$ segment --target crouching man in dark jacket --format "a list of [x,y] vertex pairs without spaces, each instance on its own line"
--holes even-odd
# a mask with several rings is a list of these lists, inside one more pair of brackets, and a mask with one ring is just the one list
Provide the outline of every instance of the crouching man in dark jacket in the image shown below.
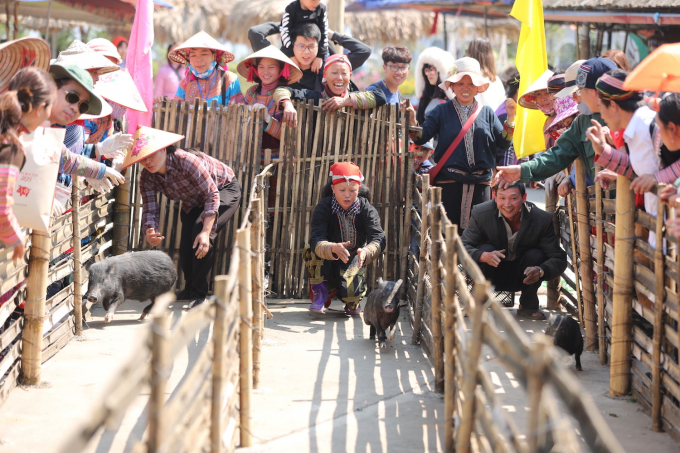
[[525,186],[518,182],[514,182],[504,189],[498,190],[495,199],[478,205],[473,208],[469,225],[465,230],[462,239],[467,251],[478,264],[486,278],[500,291],[521,291],[518,315],[533,319],[545,319],[544,315],[539,309],[539,301],[537,293],[542,281],[550,280],[559,276],[567,267],[567,253],[561,249],[553,228],[552,214],[545,212],[526,200]]

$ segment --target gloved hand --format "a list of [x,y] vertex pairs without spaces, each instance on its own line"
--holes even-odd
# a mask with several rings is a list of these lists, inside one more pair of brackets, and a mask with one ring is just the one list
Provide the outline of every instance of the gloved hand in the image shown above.
[[114,186],[112,182],[108,178],[104,178],[100,180],[94,179],[85,179],[88,185],[89,186],[96,191],[102,194],[105,194],[110,192]]
[[264,120],[268,125],[271,121],[271,116],[268,112],[266,106],[262,104],[256,104],[252,106],[251,107],[251,111],[255,112],[259,110],[263,110],[264,112]]
[[60,217],[66,210],[66,209],[65,205],[61,203],[56,197],[53,201],[52,212],[53,217]]
[[124,159],[124,157],[117,157],[112,160],[112,168],[116,170],[117,172],[121,172]]
[[117,185],[125,183],[125,177],[120,173],[114,169],[110,167],[106,167],[106,171],[104,176],[105,180],[107,177],[113,185],[117,186]]
[[102,142],[96,144],[95,151],[97,157],[102,157],[106,159],[111,159],[119,157],[125,157],[127,150],[134,142],[133,136],[129,134],[120,134],[115,134],[109,137]]
[[566,174],[563,172],[559,172],[545,180],[544,187],[546,192],[550,192],[560,185],[561,182],[566,178]]

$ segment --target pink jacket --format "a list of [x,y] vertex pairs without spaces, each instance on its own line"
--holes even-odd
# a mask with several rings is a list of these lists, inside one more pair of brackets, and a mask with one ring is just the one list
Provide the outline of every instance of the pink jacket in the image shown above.
[[154,97],[159,96],[165,96],[172,100],[175,95],[181,79],[177,74],[183,75],[184,68],[180,66],[176,72],[170,65],[166,63],[158,71],[154,81]]

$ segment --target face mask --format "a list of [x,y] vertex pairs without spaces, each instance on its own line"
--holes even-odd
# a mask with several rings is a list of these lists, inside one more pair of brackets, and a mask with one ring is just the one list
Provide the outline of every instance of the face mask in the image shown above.
[[594,113],[588,108],[588,107],[585,102],[582,101],[582,102],[578,104],[578,109],[579,113],[586,115],[590,115]]
[[547,109],[536,104],[539,110],[547,116],[550,116],[554,114],[555,112],[554,107],[549,109]]
[[193,66],[189,65],[189,68],[193,75],[197,78],[205,78],[211,75],[216,66],[216,61],[213,61],[210,66],[209,69],[202,73],[200,73],[193,68]]

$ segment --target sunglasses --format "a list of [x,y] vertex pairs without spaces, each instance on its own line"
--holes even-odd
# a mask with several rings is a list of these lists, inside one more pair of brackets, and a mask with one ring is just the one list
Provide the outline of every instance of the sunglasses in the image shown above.
[[78,109],[81,114],[84,114],[88,112],[90,106],[89,101],[81,100],[79,93],[72,91],[68,91],[64,90],[66,94],[65,99],[70,104],[78,104]]

